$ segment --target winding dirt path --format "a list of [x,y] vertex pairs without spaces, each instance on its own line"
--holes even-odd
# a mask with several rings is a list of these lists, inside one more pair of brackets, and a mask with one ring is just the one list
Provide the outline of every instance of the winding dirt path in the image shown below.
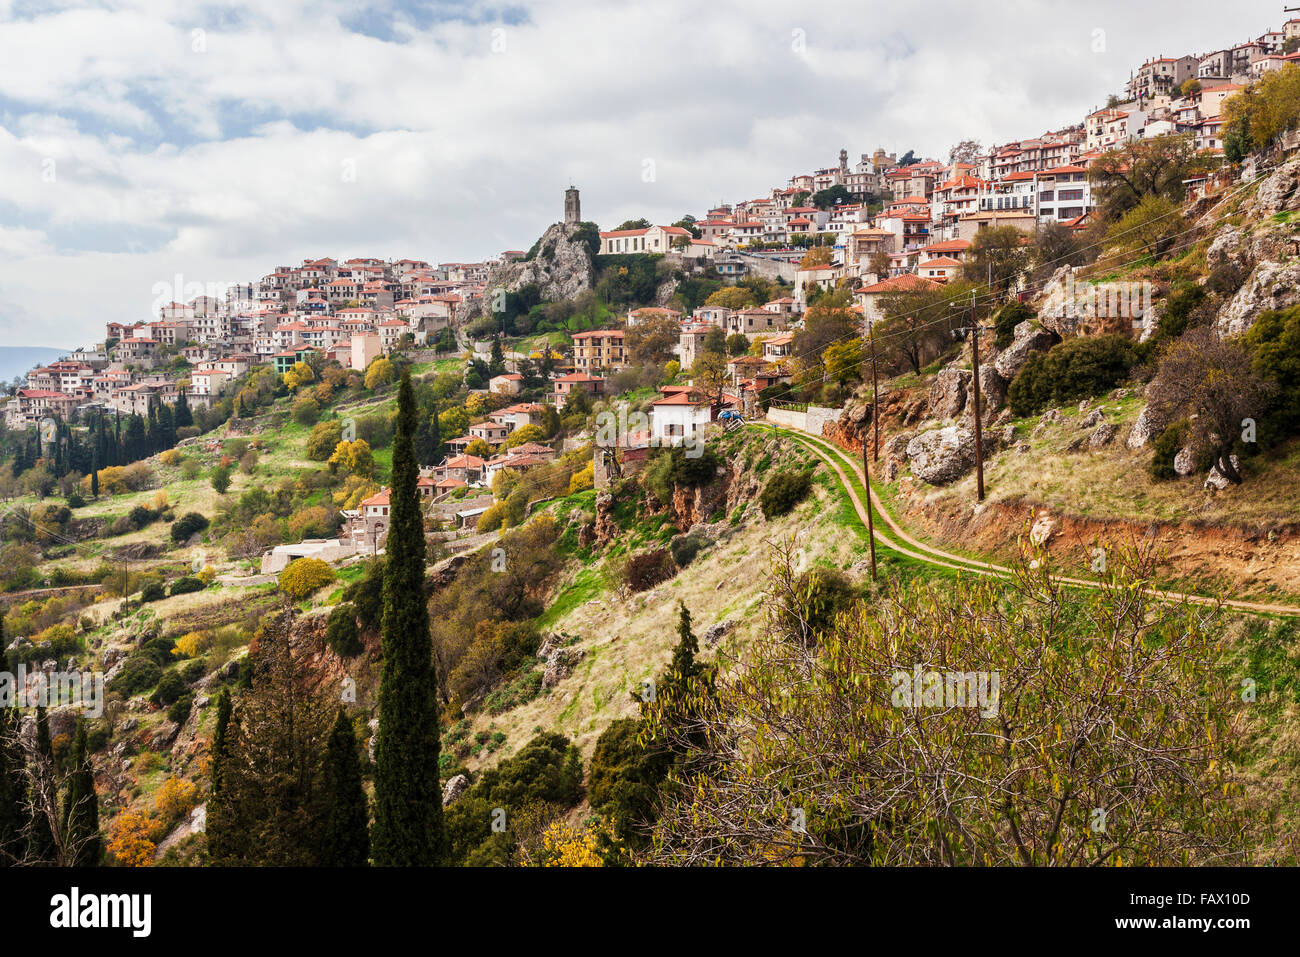
[[[901,554],[930,565],[996,577],[1008,578],[1014,573],[1006,566],[965,557],[925,544],[909,534],[884,506],[874,488],[869,488],[874,513],[889,527],[889,534],[875,527],[875,539],[881,544]],[[846,475],[845,467],[865,486],[863,471],[856,459],[835,445],[815,436],[769,425],[755,425],[798,442],[810,450],[831,467],[849,497],[858,516],[865,526],[867,514],[861,498]],[[1146,588],[1144,593],[1164,601],[1183,602],[1205,606],[1220,606],[1252,613],[1300,617],[1300,607],[1204,596],[1152,588]],[[1058,575],[1052,575],[1054,581],[1075,587],[1100,588],[1103,584],[1097,580]]]

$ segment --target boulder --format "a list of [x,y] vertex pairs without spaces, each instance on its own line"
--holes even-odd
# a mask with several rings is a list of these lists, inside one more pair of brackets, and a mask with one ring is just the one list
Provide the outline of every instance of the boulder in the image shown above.
[[[974,432],[959,425],[920,433],[907,444],[907,456],[913,472],[920,479],[934,485],[946,484],[959,478],[974,466],[975,456]],[[985,436],[984,451],[987,456],[992,450],[992,442]]]
[[1131,428],[1126,443],[1130,449],[1136,450],[1141,448],[1164,431],[1169,423],[1163,421],[1160,415],[1147,404]]
[[1044,510],[1039,514],[1031,528],[1029,537],[1032,544],[1040,547],[1046,545],[1058,529],[1058,523]]
[[[1225,490],[1233,484],[1219,469],[1217,463],[1210,471],[1204,483],[1203,488],[1218,491]],[[1238,471],[1240,467],[1238,457],[1232,454],[1231,459],[1232,467]]]
[[[982,364],[980,370],[979,382],[980,392],[980,407],[982,424],[987,425],[992,424],[997,414],[1005,408],[1008,386],[1008,382],[991,364]],[[974,388],[969,388],[962,417],[973,424],[974,417]]]
[[728,634],[735,627],[735,620],[728,619],[709,626],[701,636],[701,640],[704,646],[711,646],[715,644]]
[[1241,231],[1235,227],[1227,226],[1218,233],[1212,241],[1206,252],[1206,263],[1209,268],[1213,269],[1234,259],[1241,248],[1243,239]]
[[1215,327],[1219,335],[1224,338],[1239,335],[1249,330],[1260,313],[1270,310],[1287,308],[1300,302],[1300,260],[1293,259],[1283,263],[1270,260],[1259,262],[1238,291],[1219,311]]
[[928,398],[928,411],[932,417],[943,419],[953,418],[960,414],[967,402],[967,395],[972,373],[968,370],[949,366],[940,371],[932,382]]
[[1195,458],[1190,448],[1184,447],[1174,456],[1173,467],[1177,475],[1186,477],[1196,471],[1196,465]]
[[1113,440],[1116,433],[1115,427],[1111,423],[1102,422],[1091,435],[1089,438],[1089,446],[1095,449],[1100,448],[1108,444]]
[[1013,341],[1008,347],[1000,352],[993,364],[996,371],[1007,382],[1012,381],[1026,363],[1033,352],[1049,350],[1059,339],[1056,335],[1045,329],[1034,320],[1026,320],[1015,327]]
[[1263,180],[1258,187],[1254,202],[1255,211],[1261,218],[1273,215],[1279,212],[1300,208],[1300,196],[1296,193],[1300,184],[1300,162],[1291,160]]
[[1094,409],[1087,412],[1080,417],[1078,424],[1078,428],[1083,429],[1091,429],[1104,421],[1104,413],[1102,409]]
[[549,689],[554,687],[571,673],[573,668],[585,654],[582,650],[574,648],[558,648],[549,654],[543,675],[542,686]]
[[444,808],[449,807],[462,797],[465,792],[469,787],[469,778],[464,774],[457,774],[448,779],[443,792],[442,803]]

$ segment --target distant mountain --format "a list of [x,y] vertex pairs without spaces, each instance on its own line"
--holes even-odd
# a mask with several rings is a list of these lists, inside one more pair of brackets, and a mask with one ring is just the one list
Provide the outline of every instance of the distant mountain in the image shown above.
[[0,347],[0,383],[8,384],[15,376],[23,376],[33,367],[53,361],[67,354],[72,350],[41,347]]

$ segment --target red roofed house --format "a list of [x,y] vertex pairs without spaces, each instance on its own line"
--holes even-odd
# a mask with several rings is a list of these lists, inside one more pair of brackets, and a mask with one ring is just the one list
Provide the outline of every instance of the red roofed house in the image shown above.
[[890,278],[872,285],[860,287],[855,291],[854,295],[863,312],[864,317],[869,325],[886,318],[880,303],[885,297],[907,291],[939,288],[939,283],[910,274]]
[[647,228],[620,230],[599,233],[601,243],[599,254],[606,255],[636,253],[666,253],[670,251],[672,242],[681,236],[688,240],[693,237],[689,231],[680,227],[668,226],[651,226]]

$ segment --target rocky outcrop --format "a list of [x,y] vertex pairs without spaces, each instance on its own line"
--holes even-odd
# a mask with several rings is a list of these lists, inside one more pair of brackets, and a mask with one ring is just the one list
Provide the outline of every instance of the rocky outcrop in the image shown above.
[[1015,327],[1011,344],[999,353],[994,363],[994,368],[1003,379],[1010,382],[1023,367],[1033,352],[1046,350],[1059,341],[1059,337],[1033,320],[1026,320]]
[[1300,160],[1291,160],[1261,182],[1257,191],[1252,205],[1254,213],[1262,218],[1284,211],[1300,208]]
[[1292,260],[1285,263],[1268,260],[1258,263],[1242,286],[1217,315],[1216,329],[1221,337],[1237,336],[1249,330],[1260,313],[1270,310],[1287,308],[1300,302],[1300,260]]
[[442,802],[444,808],[450,807],[458,801],[468,789],[470,785],[468,777],[464,774],[457,774],[448,779],[443,791]]
[[597,494],[595,503],[596,509],[594,528],[595,543],[602,545],[615,539],[619,535],[619,530],[614,518],[614,496],[606,491]]
[[942,419],[954,418],[961,413],[967,402],[967,391],[973,375],[970,370],[947,366],[936,375],[931,385],[928,397],[928,410],[931,417]]
[[[1005,406],[1009,383],[991,364],[981,364],[979,381],[981,424],[986,426],[992,423]],[[968,422],[973,423],[974,417],[974,388],[969,388],[961,417]]]
[[1032,525],[1029,535],[1031,543],[1036,546],[1045,546],[1051,539],[1058,529],[1059,524],[1047,511],[1041,511]]
[[1116,430],[1112,424],[1105,422],[1101,422],[1089,437],[1089,446],[1094,449],[1103,447],[1111,442],[1115,438]]
[[[960,426],[951,426],[921,433],[907,443],[907,457],[913,472],[920,479],[934,485],[944,485],[957,479],[973,468],[975,461],[975,443],[973,430]],[[992,444],[986,436],[983,446],[986,456],[992,449]]]
[[536,286],[543,300],[554,301],[572,298],[591,288],[594,280],[594,264],[590,247],[578,234],[578,227],[557,223],[548,228],[539,239],[535,259],[505,263],[492,268],[487,277],[481,302],[484,310],[491,311],[497,290],[514,294],[528,286]]
[[1135,450],[1139,449],[1161,434],[1169,424],[1148,404],[1143,409],[1131,428],[1126,443],[1129,448]]
[[701,637],[701,641],[705,647],[710,647],[716,644],[732,630],[735,625],[735,621],[730,618],[721,622],[715,623],[707,628]]
[[547,689],[553,688],[570,675],[573,668],[584,656],[584,651],[566,645],[567,638],[563,635],[552,635],[543,642],[537,653],[537,659],[545,664],[542,682],[542,686]]
[[[1203,484],[1204,489],[1222,491],[1234,484],[1223,473],[1216,464],[1211,469]],[[1237,456],[1233,454],[1230,458],[1232,469],[1239,472],[1240,464]]]

